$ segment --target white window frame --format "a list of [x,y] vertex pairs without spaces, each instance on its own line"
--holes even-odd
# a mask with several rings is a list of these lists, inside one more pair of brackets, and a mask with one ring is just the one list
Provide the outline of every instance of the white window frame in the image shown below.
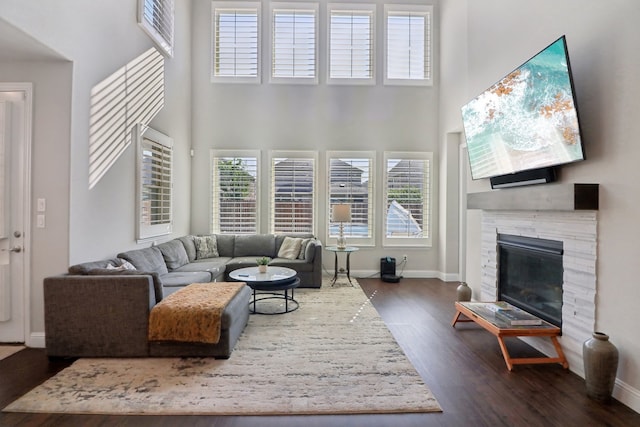
[[[261,154],[259,150],[210,150],[210,209],[210,232],[213,234],[252,234],[259,233],[261,229],[260,225],[261,187]],[[221,158],[232,158],[234,159],[247,158],[255,159],[256,163],[254,192],[255,190],[255,218],[254,229],[246,232],[238,231],[223,232],[220,228],[220,219],[219,214],[220,210],[218,192],[216,188],[217,183],[215,174],[217,169],[215,162]]]
[[[415,86],[433,86],[433,52],[432,48],[433,26],[433,6],[421,5],[407,5],[385,4],[384,7],[384,73],[383,84],[388,85]],[[423,62],[422,64],[425,75],[421,78],[392,78],[388,76],[389,72],[389,56],[390,52],[389,39],[389,18],[390,14],[397,14],[407,16],[424,16],[425,24]]]
[[[383,169],[384,173],[383,182],[383,221],[382,225],[383,235],[382,239],[383,247],[432,247],[433,221],[433,172],[434,168],[433,163],[433,153],[429,152],[384,152],[383,161]],[[422,237],[388,237],[386,227],[388,212],[387,204],[389,189],[389,179],[388,162],[393,159],[426,161],[423,186],[423,204],[422,208],[423,214],[423,233]]]
[[[174,49],[174,33],[175,11],[174,0],[138,0],[137,22],[152,40],[157,47],[167,56],[173,57]],[[156,12],[159,19],[154,19],[150,18],[150,14],[156,15]]]
[[[318,84],[318,78],[319,60],[318,53],[319,39],[318,35],[319,17],[319,3],[273,2],[270,5],[270,23],[269,30],[271,37],[269,45],[269,57],[271,58],[270,67],[270,83],[299,84]],[[276,59],[275,54],[276,32],[276,14],[283,11],[296,12],[313,13],[314,21],[314,68],[312,77],[286,76],[288,77],[278,76],[274,76],[274,71]],[[292,68],[296,68],[294,63]]]
[[375,233],[376,229],[375,225],[376,217],[375,213],[376,202],[375,187],[377,164],[376,155],[376,151],[326,151],[326,191],[327,195],[326,218],[325,224],[326,230],[325,240],[327,245],[337,245],[337,234],[331,234],[331,212],[333,203],[348,203],[352,205],[352,220],[356,220],[358,216],[358,212],[353,205],[353,194],[351,189],[347,190],[352,194],[345,199],[336,200],[332,201],[331,161],[343,159],[360,160],[369,160],[369,174],[367,182],[368,200],[367,207],[368,205],[367,219],[369,236],[364,237],[351,235],[350,231],[349,224],[344,225],[344,231],[348,246],[369,247],[375,247]]
[[[316,236],[317,224],[317,177],[318,153],[314,151],[278,151],[274,150],[269,152],[270,177],[270,194],[269,217],[269,233],[276,234],[303,233],[311,233]],[[312,202],[311,206],[312,210],[311,215],[311,228],[308,230],[291,230],[283,231],[275,229],[275,212],[276,190],[275,186],[276,182],[275,175],[276,170],[275,163],[276,159],[307,160],[311,161],[313,169],[312,176],[313,181],[312,186],[311,198]]]
[[[153,129],[138,123],[133,131],[137,149],[137,189],[136,202],[137,224],[137,240],[142,241],[172,233],[173,217],[173,139]],[[150,219],[152,206],[145,206],[144,197],[151,191],[159,189],[155,194],[160,194],[156,200],[160,201],[161,206],[160,220],[154,225]],[[150,145],[152,149],[163,151],[160,156],[150,156],[160,162],[161,171],[150,169],[150,164],[145,160],[150,158],[146,153]],[[156,185],[150,185],[150,179],[155,183],[160,182]],[[169,206],[164,206],[167,202]]]
[[[344,3],[329,3],[327,6],[327,84],[342,85],[375,85],[376,79],[376,4]],[[371,16],[370,25],[371,23],[371,43],[370,52],[371,74],[368,78],[354,77],[347,78],[341,77],[331,77],[332,57],[331,46],[332,24],[332,14],[333,10],[339,13],[344,13],[349,11],[356,12]]]
[[[257,84],[261,83],[262,53],[262,46],[261,42],[262,38],[262,23],[261,2],[237,1],[213,1],[211,8],[211,47],[210,51],[211,57],[211,83],[250,83]],[[239,75],[217,75],[216,72],[217,63],[216,58],[217,40],[216,36],[217,26],[217,11],[227,11],[256,13],[257,36],[256,45],[257,53],[256,75],[247,76]]]

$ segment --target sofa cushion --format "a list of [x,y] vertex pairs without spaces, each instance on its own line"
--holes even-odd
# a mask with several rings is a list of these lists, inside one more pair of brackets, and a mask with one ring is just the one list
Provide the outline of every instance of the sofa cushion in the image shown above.
[[233,257],[234,255],[235,235],[231,234],[215,234],[216,238],[218,247],[218,252],[220,257]]
[[194,241],[194,236],[190,235],[186,235],[188,236],[183,236],[178,238],[183,244],[185,248],[185,250],[188,256],[189,262],[193,262],[196,258],[196,249]]
[[234,257],[263,256],[274,257],[276,252],[275,247],[275,236],[272,234],[260,234],[256,235],[236,235],[235,240]]
[[269,266],[287,267],[295,270],[299,273],[304,272],[312,272],[314,267],[313,263],[310,263],[305,260],[298,260],[300,259],[292,260],[284,258],[275,258],[270,262]]
[[[165,296],[168,295],[167,288],[177,288],[186,286],[193,283],[207,283],[211,282],[211,274],[205,271],[183,272],[172,271],[165,274],[160,275],[163,287],[163,292]],[[169,289],[169,294],[174,290]]]
[[108,269],[96,268],[88,271],[87,275],[97,275],[101,276],[114,275],[149,275],[152,277],[154,289],[156,303],[162,301],[164,295],[163,290],[163,284],[159,274],[155,272],[146,272],[135,270],[128,270]]
[[196,249],[196,259],[202,259],[209,258],[218,257],[219,255],[217,247],[217,240],[215,235],[210,235],[206,236],[195,236],[194,241]]
[[160,244],[156,247],[161,251],[167,267],[170,271],[180,267],[188,263],[189,262],[189,258],[183,243],[179,239],[176,239]]
[[302,238],[287,237],[283,241],[282,245],[280,247],[277,256],[280,258],[292,259],[297,259],[300,253],[301,247],[303,240]]
[[128,261],[135,266],[137,270],[149,272],[156,272],[160,274],[164,274],[168,272],[168,270],[162,254],[156,246],[148,248],[133,250],[117,254],[118,258],[122,258]]
[[78,275],[78,274],[85,275],[91,270],[96,269],[106,269],[110,265],[114,267],[121,265],[121,261],[117,259],[104,259],[104,260],[88,262],[77,264],[69,267],[68,272],[69,274]]
[[218,276],[225,271],[226,263],[232,258],[226,257],[219,257],[215,258],[211,258],[199,260],[187,264],[173,271],[176,272],[200,272],[205,271],[211,274],[211,279],[214,279]]

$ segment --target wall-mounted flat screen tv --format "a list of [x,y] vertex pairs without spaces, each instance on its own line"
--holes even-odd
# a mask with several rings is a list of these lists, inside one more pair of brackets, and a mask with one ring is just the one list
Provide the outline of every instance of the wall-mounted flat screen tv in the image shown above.
[[565,37],[564,35],[461,108],[472,179],[496,177],[534,169],[544,168],[584,160],[584,154],[572,77]]

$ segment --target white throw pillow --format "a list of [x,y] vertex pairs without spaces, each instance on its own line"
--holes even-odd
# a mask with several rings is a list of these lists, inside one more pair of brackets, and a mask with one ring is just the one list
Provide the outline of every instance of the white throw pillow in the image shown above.
[[299,255],[302,243],[303,238],[291,238],[293,237],[285,237],[281,246],[278,253],[278,257],[282,258],[291,259],[296,259]]

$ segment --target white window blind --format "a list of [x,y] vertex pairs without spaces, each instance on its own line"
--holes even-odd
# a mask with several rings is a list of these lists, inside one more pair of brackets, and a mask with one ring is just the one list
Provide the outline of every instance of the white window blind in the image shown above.
[[157,45],[169,56],[173,56],[174,40],[174,0],[138,0],[138,21],[142,27]]
[[427,85],[432,83],[431,44],[431,7],[414,5],[410,6],[392,5],[385,5],[385,22],[386,26],[385,43],[385,84]]
[[255,154],[226,155],[222,153],[213,152],[212,157],[212,215],[211,232],[221,234],[252,234],[258,232],[258,200],[257,196],[258,182],[258,163],[259,155]]
[[138,233],[138,239],[143,239],[161,235],[168,234],[172,231],[172,152],[173,140],[155,130],[138,125],[136,129],[139,156],[138,167],[139,172],[138,209],[139,222]]
[[213,34],[212,73],[212,82],[260,82],[260,3],[248,2],[213,2],[212,6]]
[[315,187],[316,161],[315,157],[302,155],[297,157],[280,157],[277,152],[271,161],[271,216],[270,233],[314,233],[315,227]]
[[431,163],[432,157],[431,153],[385,153],[385,186],[384,190],[385,202],[384,242],[388,245],[425,245],[430,244],[430,233]]
[[329,203],[327,207],[327,217],[328,241],[333,241],[338,235],[338,225],[330,222],[332,205],[346,203],[351,206],[351,214],[352,222],[344,224],[344,232],[349,244],[373,245],[373,208],[374,204],[373,189],[373,174],[375,162],[375,153],[367,152],[329,152],[327,156],[328,160],[328,177]]
[[272,3],[272,41],[271,45],[272,53],[271,82],[302,82],[317,83],[317,25],[318,3]]
[[328,82],[332,83],[363,84],[375,84],[374,67],[375,62],[374,55],[375,50],[374,43],[375,38],[374,25],[375,5],[339,4],[329,4],[329,71]]

